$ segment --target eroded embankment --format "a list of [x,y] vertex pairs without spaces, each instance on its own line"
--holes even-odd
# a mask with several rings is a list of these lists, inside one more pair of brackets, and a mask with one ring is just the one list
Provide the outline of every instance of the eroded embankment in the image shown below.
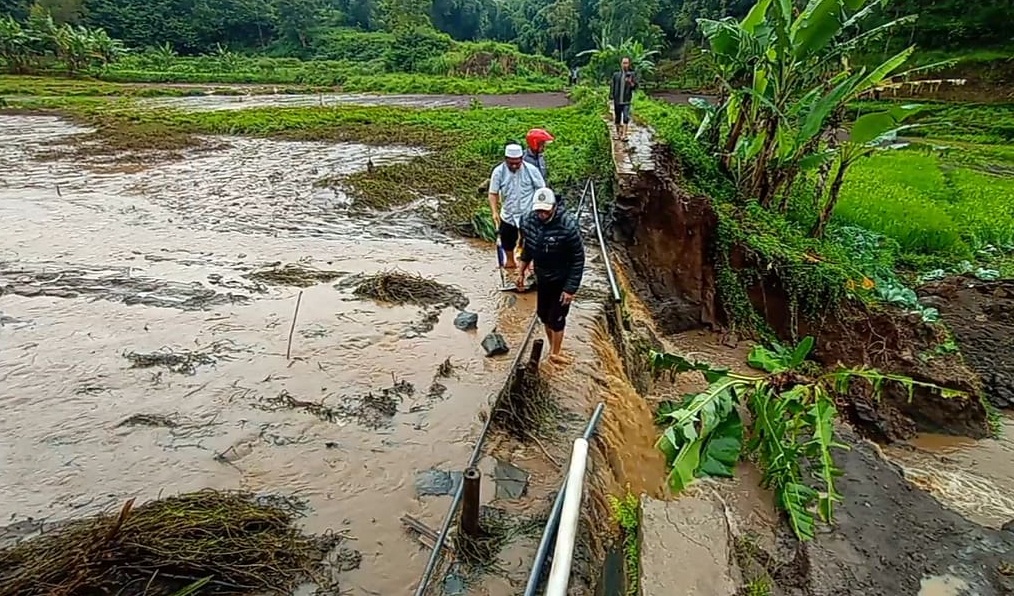
[[[813,357],[824,366],[866,366],[907,376],[911,379],[965,392],[969,398],[945,398],[935,391],[916,388],[913,400],[902,385],[887,383],[880,399],[856,387],[845,406],[847,417],[868,435],[881,441],[910,438],[919,430],[954,433],[981,439],[990,433],[986,409],[975,396],[982,387],[977,375],[954,354],[941,353],[926,359],[948,340],[943,330],[899,311],[853,303],[817,319],[805,317],[792,301],[776,269],[744,246],[718,247],[717,215],[710,199],[684,191],[677,163],[667,146],[653,146],[653,167],[620,176],[614,215],[613,239],[624,248],[620,254],[632,273],[632,283],[650,307],[660,328],[670,334],[692,329],[724,327],[729,323],[718,289],[720,250],[729,250],[727,276],[753,279],[745,289],[750,305],[780,338],[812,336],[816,339]],[[743,269],[760,272],[751,276],[737,276]]]
[[[839,594],[915,594],[928,586],[949,584],[973,594],[1007,594],[1014,534],[980,527],[907,482],[900,469],[884,457],[880,449],[846,426],[839,426],[836,436],[850,449],[835,451],[835,459],[844,476],[837,482],[844,499],[835,511],[835,524],[809,543],[799,543],[783,523],[772,527],[760,516],[751,521],[721,482],[708,482],[684,497],[713,503],[702,509],[681,509],[681,513],[714,521],[702,532],[718,532],[717,544],[736,555],[738,571],[729,575],[745,583],[752,578],[764,578],[774,594],[824,595]],[[613,231],[634,290],[645,300],[666,344],[678,344],[686,352],[696,351],[692,334],[726,323],[718,298],[716,262],[716,215],[709,199],[684,192],[678,170],[667,148],[653,147],[653,167],[631,170],[620,167]],[[976,394],[980,386],[977,374],[956,356],[936,348],[948,340],[942,330],[890,311],[856,307],[818,322],[796,321],[774,270],[760,277],[748,291],[752,305],[781,337],[813,335],[816,339],[815,358],[825,365],[868,366]],[[865,391],[854,391],[840,404],[842,412],[868,437],[891,440],[910,437],[928,429],[982,438],[990,432],[985,409],[977,399],[957,400],[918,390],[911,402],[904,388],[890,389],[880,401]],[[674,524],[669,537],[656,541],[655,548],[690,553],[687,532]],[[757,267],[756,256],[733,245],[730,259],[732,268]],[[978,332],[1000,342],[1003,336],[995,326]],[[974,317],[1005,322],[979,309]],[[746,511],[768,508],[747,502]],[[992,301],[998,299],[997,288],[988,293]],[[1006,289],[999,289],[999,299],[1006,300]]]
[[[498,314],[508,310],[489,249],[435,235],[425,222],[407,213],[351,217],[338,193],[315,185],[320,178],[365,168],[368,156],[361,146],[232,138],[181,160],[121,164],[72,152],[52,152],[82,130],[50,116],[0,116],[0,222],[0,384],[5,455],[0,516],[6,520],[76,518],[120,505],[133,496],[140,503],[161,495],[206,488],[300,495],[314,511],[304,522],[309,533],[348,529],[362,555],[362,568],[344,580],[343,588],[381,594],[407,594],[425,563],[417,542],[405,534],[399,518],[406,511],[426,520],[443,515],[443,503],[419,501],[411,480],[417,471],[463,462],[470,448],[483,398],[505,364],[485,357],[479,341],[495,325],[512,342],[525,328]],[[455,289],[447,300],[359,291],[364,276],[399,270]],[[454,326],[455,311],[464,303],[478,318],[478,328],[464,333]],[[405,159],[417,152],[373,149],[372,158]]]

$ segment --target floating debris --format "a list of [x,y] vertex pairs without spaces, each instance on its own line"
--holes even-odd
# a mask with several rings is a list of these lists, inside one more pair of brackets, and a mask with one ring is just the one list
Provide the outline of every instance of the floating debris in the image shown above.
[[249,279],[270,285],[281,286],[308,287],[318,284],[332,282],[348,274],[343,272],[316,269],[297,264],[290,264],[282,266],[275,265],[270,268],[253,272],[244,276]]
[[454,370],[454,366],[451,361],[449,357],[448,357],[439,365],[436,374],[437,377],[442,378],[448,378],[452,375]]
[[170,416],[158,414],[142,414],[133,415],[117,424],[117,427],[131,426],[140,426],[174,428],[180,426],[179,422]]
[[357,279],[353,292],[356,296],[399,305],[409,304],[422,307],[437,306],[445,307],[452,306],[463,310],[469,302],[462,291],[454,287],[447,286],[421,276],[394,271],[389,271]]
[[161,596],[206,593],[232,594],[289,593],[306,580],[336,590],[323,571],[323,562],[345,537],[336,534],[320,537],[304,535],[294,525],[304,506],[284,498],[258,498],[250,493],[204,490],[148,502],[135,509],[131,498],[117,514],[106,514],[70,522],[0,551],[0,596],[29,596],[59,594],[144,594]]
[[283,409],[297,409],[305,411],[326,422],[337,423],[349,420],[353,420],[368,428],[377,429],[387,425],[397,413],[399,402],[415,393],[414,385],[406,381],[399,381],[389,388],[383,388],[378,393],[370,392],[360,397],[341,396],[337,398],[335,405],[325,405],[327,397],[320,402],[312,402],[296,399],[284,390],[276,397],[263,399],[261,408],[271,412]]
[[164,349],[159,351],[147,353],[134,352],[132,351],[124,353],[124,357],[132,362],[131,368],[148,368],[158,366],[164,367],[171,372],[182,374],[193,375],[199,366],[215,364],[216,359],[205,353],[186,350],[175,352],[169,349]]

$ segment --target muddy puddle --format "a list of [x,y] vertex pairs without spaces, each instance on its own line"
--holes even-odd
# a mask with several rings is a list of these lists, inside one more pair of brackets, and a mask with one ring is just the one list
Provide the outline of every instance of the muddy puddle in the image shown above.
[[1014,469],[1010,466],[1014,458],[1014,417],[1003,417],[1003,432],[998,439],[975,440],[939,435],[923,435],[910,441],[910,445],[897,445],[884,448],[885,453],[902,467],[905,477],[913,484],[930,493],[946,507],[981,525],[998,528],[1014,519]]
[[[4,437],[0,517],[10,524],[30,517],[56,520],[90,514],[136,497],[140,500],[204,487],[290,493],[306,497],[315,512],[306,520],[309,531],[348,528],[364,561],[344,585],[351,594],[405,594],[417,580],[429,553],[404,532],[400,517],[407,512],[435,526],[446,510],[444,500],[417,497],[414,478],[421,469],[457,469],[468,457],[491,389],[498,386],[508,361],[485,359],[479,340],[496,325],[511,344],[519,340],[528,322],[500,292],[494,261],[486,249],[447,238],[431,238],[425,226],[406,213],[363,220],[344,214],[341,199],[314,187],[317,179],[366,166],[362,147],[228,138],[226,148],[125,172],[72,160],[34,160],[50,143],[79,130],[50,117],[0,117],[0,219],[5,227],[0,243],[0,432]],[[454,328],[455,307],[380,304],[342,282],[393,269],[459,288],[478,317],[478,329],[467,333]],[[374,151],[372,160],[408,158],[412,150]]]
[[176,108],[194,111],[234,110],[261,107],[328,107],[351,106],[398,106],[420,108],[467,108],[474,102],[489,107],[511,107],[554,108],[568,105],[569,101],[565,93],[541,93],[498,95],[434,95],[412,94],[390,95],[355,93],[283,94],[273,94],[225,95],[212,95],[141,99],[141,105],[160,108]]

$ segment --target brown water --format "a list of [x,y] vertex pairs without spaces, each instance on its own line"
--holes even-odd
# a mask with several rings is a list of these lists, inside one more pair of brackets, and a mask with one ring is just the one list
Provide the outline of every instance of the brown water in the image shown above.
[[555,108],[567,106],[570,102],[566,94],[559,92],[508,94],[504,95],[439,95],[405,94],[396,95],[356,93],[274,94],[218,95],[210,93],[202,96],[169,97],[145,99],[141,104],[150,107],[167,107],[191,110],[229,110],[259,107],[336,107],[344,105],[379,106],[401,106],[421,108],[437,108],[441,107],[468,108],[474,103],[488,107],[545,108]]
[[1003,431],[1000,438],[976,441],[969,439],[935,435],[923,435],[911,441],[909,446],[893,446],[884,448],[884,452],[901,466],[906,477],[915,485],[929,492],[945,506],[982,525],[997,528],[1014,518],[1014,419],[1007,416],[1003,421]]
[[[365,559],[345,584],[352,594],[408,594],[429,554],[403,532],[398,517],[409,512],[436,526],[447,502],[418,500],[413,487],[414,472],[432,467],[457,468],[468,458],[489,393],[499,385],[506,362],[485,359],[478,342],[505,308],[492,251],[446,238],[429,239],[429,229],[407,212],[367,221],[350,218],[343,210],[344,196],[313,187],[319,178],[365,166],[366,154],[360,146],[278,142],[259,139],[229,139],[230,148],[126,174],[71,161],[41,162],[32,157],[77,129],[50,117],[0,117],[0,222],[0,286],[14,292],[0,293],[0,422],[4,479],[0,486],[0,519],[14,521],[29,516],[56,519],[90,514],[126,501],[205,487],[300,494],[314,507],[306,526],[312,531],[347,528]],[[479,316],[479,332],[465,333],[453,328],[454,309],[446,310],[428,333],[419,308],[381,306],[326,283],[304,289],[289,360],[284,355],[299,288],[263,286],[242,276],[273,261],[352,273],[371,273],[395,267],[462,288]],[[284,391],[300,401],[353,404],[397,381],[414,385],[391,418],[375,413],[376,430],[352,418],[325,422],[304,411],[273,407],[271,400]],[[153,352],[162,348],[202,350],[215,359],[189,376],[158,368],[131,368],[124,351]],[[439,363],[449,358],[455,368],[442,398],[427,395]],[[170,416],[173,426],[118,426],[138,414]],[[513,342],[524,329],[506,316],[499,329]],[[372,159],[404,159],[412,150],[372,150]]]

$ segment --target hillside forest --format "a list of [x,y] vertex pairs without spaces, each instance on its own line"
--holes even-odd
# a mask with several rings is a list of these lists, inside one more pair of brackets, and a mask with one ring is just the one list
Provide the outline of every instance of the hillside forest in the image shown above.
[[[253,52],[304,59],[367,60],[371,49],[369,36],[348,36],[348,29],[380,34],[420,27],[433,28],[458,41],[489,40],[516,44],[523,52],[544,54],[571,64],[588,61],[581,53],[612,44],[636,43],[647,52],[657,51],[663,56],[673,56],[705,42],[696,23],[697,18],[743,17],[753,3],[745,0],[219,0],[38,0],[35,4],[51,13],[55,23],[101,29],[133,49],[168,45],[182,55],[210,53],[225,47],[232,52]],[[1005,47],[1012,40],[1007,19],[1014,11],[1014,0],[898,0],[883,11],[883,22],[905,15],[919,15],[901,28],[892,29],[883,41],[885,50],[914,43],[924,50],[959,52]],[[0,0],[0,12],[22,22],[29,17],[33,3],[26,0]]]

